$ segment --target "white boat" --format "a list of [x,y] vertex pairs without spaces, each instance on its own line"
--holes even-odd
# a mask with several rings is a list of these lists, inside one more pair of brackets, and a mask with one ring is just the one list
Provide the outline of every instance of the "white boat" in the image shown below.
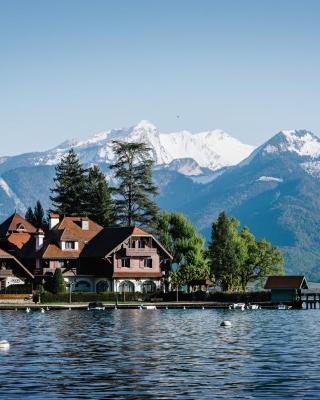
[[141,305],[141,308],[144,309],[149,310],[153,310],[157,309],[155,305]]
[[91,304],[90,302],[87,309],[90,310],[105,310],[105,306],[103,306],[103,304],[99,302],[92,302]]
[[245,303],[234,303],[228,307],[230,308],[228,309],[240,309],[242,312],[245,308]]
[[252,304],[248,304],[246,307],[246,309],[251,310],[256,310],[261,309],[261,306],[260,305]]
[[278,310],[287,310],[292,308],[292,306],[285,305],[283,304],[279,304],[277,307]]

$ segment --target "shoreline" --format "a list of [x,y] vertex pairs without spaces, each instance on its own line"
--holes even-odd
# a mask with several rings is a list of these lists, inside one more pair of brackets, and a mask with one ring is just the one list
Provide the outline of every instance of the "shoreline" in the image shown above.
[[[118,303],[116,306],[115,302],[109,303],[102,302],[105,310],[124,309],[140,309],[141,306],[155,306],[158,310],[165,309],[228,309],[232,303],[220,302],[182,302],[136,302]],[[28,307],[32,310],[39,310],[47,307],[51,310],[87,310],[88,306],[88,303],[44,303],[36,304],[29,302],[23,303],[13,303],[9,302],[7,303],[0,303],[0,310],[23,311]],[[260,305],[262,309],[275,309],[280,303],[273,303],[269,302],[261,303],[258,302],[254,304]]]

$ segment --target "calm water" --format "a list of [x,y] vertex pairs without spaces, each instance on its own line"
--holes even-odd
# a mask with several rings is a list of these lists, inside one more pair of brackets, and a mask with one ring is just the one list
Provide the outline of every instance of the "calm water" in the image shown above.
[[[114,310],[108,311],[50,311],[44,314],[35,311],[29,314],[23,312],[0,311],[0,338],[10,340],[11,346],[9,352],[0,352],[0,399],[7,399],[170,399],[233,398],[242,399],[320,398],[320,310],[296,311],[262,310],[258,311],[200,310]],[[226,318],[233,322],[232,328],[220,328],[219,323]]]

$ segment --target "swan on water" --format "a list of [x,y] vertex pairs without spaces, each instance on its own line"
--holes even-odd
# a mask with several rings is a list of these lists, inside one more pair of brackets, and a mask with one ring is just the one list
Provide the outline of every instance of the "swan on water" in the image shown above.
[[224,321],[222,321],[220,325],[220,326],[225,327],[231,327],[232,325],[232,323],[230,321],[226,320]]
[[31,311],[30,307],[27,307],[26,310],[27,314],[28,313]]

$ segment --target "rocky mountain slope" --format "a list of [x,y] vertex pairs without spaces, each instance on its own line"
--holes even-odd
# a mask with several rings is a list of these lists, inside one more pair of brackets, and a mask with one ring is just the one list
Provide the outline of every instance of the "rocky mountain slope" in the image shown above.
[[221,131],[213,131],[202,133],[181,132],[169,134],[161,134],[156,127],[145,120],[134,127],[120,130],[110,130],[94,136],[86,140],[66,142],[54,149],[41,153],[32,153],[11,157],[0,158],[0,219],[4,218],[15,208],[23,212],[39,198],[45,206],[49,206],[49,189],[52,185],[55,165],[70,147],[74,147],[84,164],[98,164],[108,175],[108,164],[114,159],[111,150],[111,141],[115,139],[147,142],[150,146],[156,163],[154,177],[160,189],[159,204],[163,209],[184,211],[209,239],[211,221],[223,210],[237,217],[259,237],[264,237],[281,247],[286,259],[286,269],[288,273],[306,273],[310,279],[320,281],[320,243],[318,239],[320,229],[320,139],[309,131],[301,130],[280,132],[254,151],[252,146],[245,145]]

